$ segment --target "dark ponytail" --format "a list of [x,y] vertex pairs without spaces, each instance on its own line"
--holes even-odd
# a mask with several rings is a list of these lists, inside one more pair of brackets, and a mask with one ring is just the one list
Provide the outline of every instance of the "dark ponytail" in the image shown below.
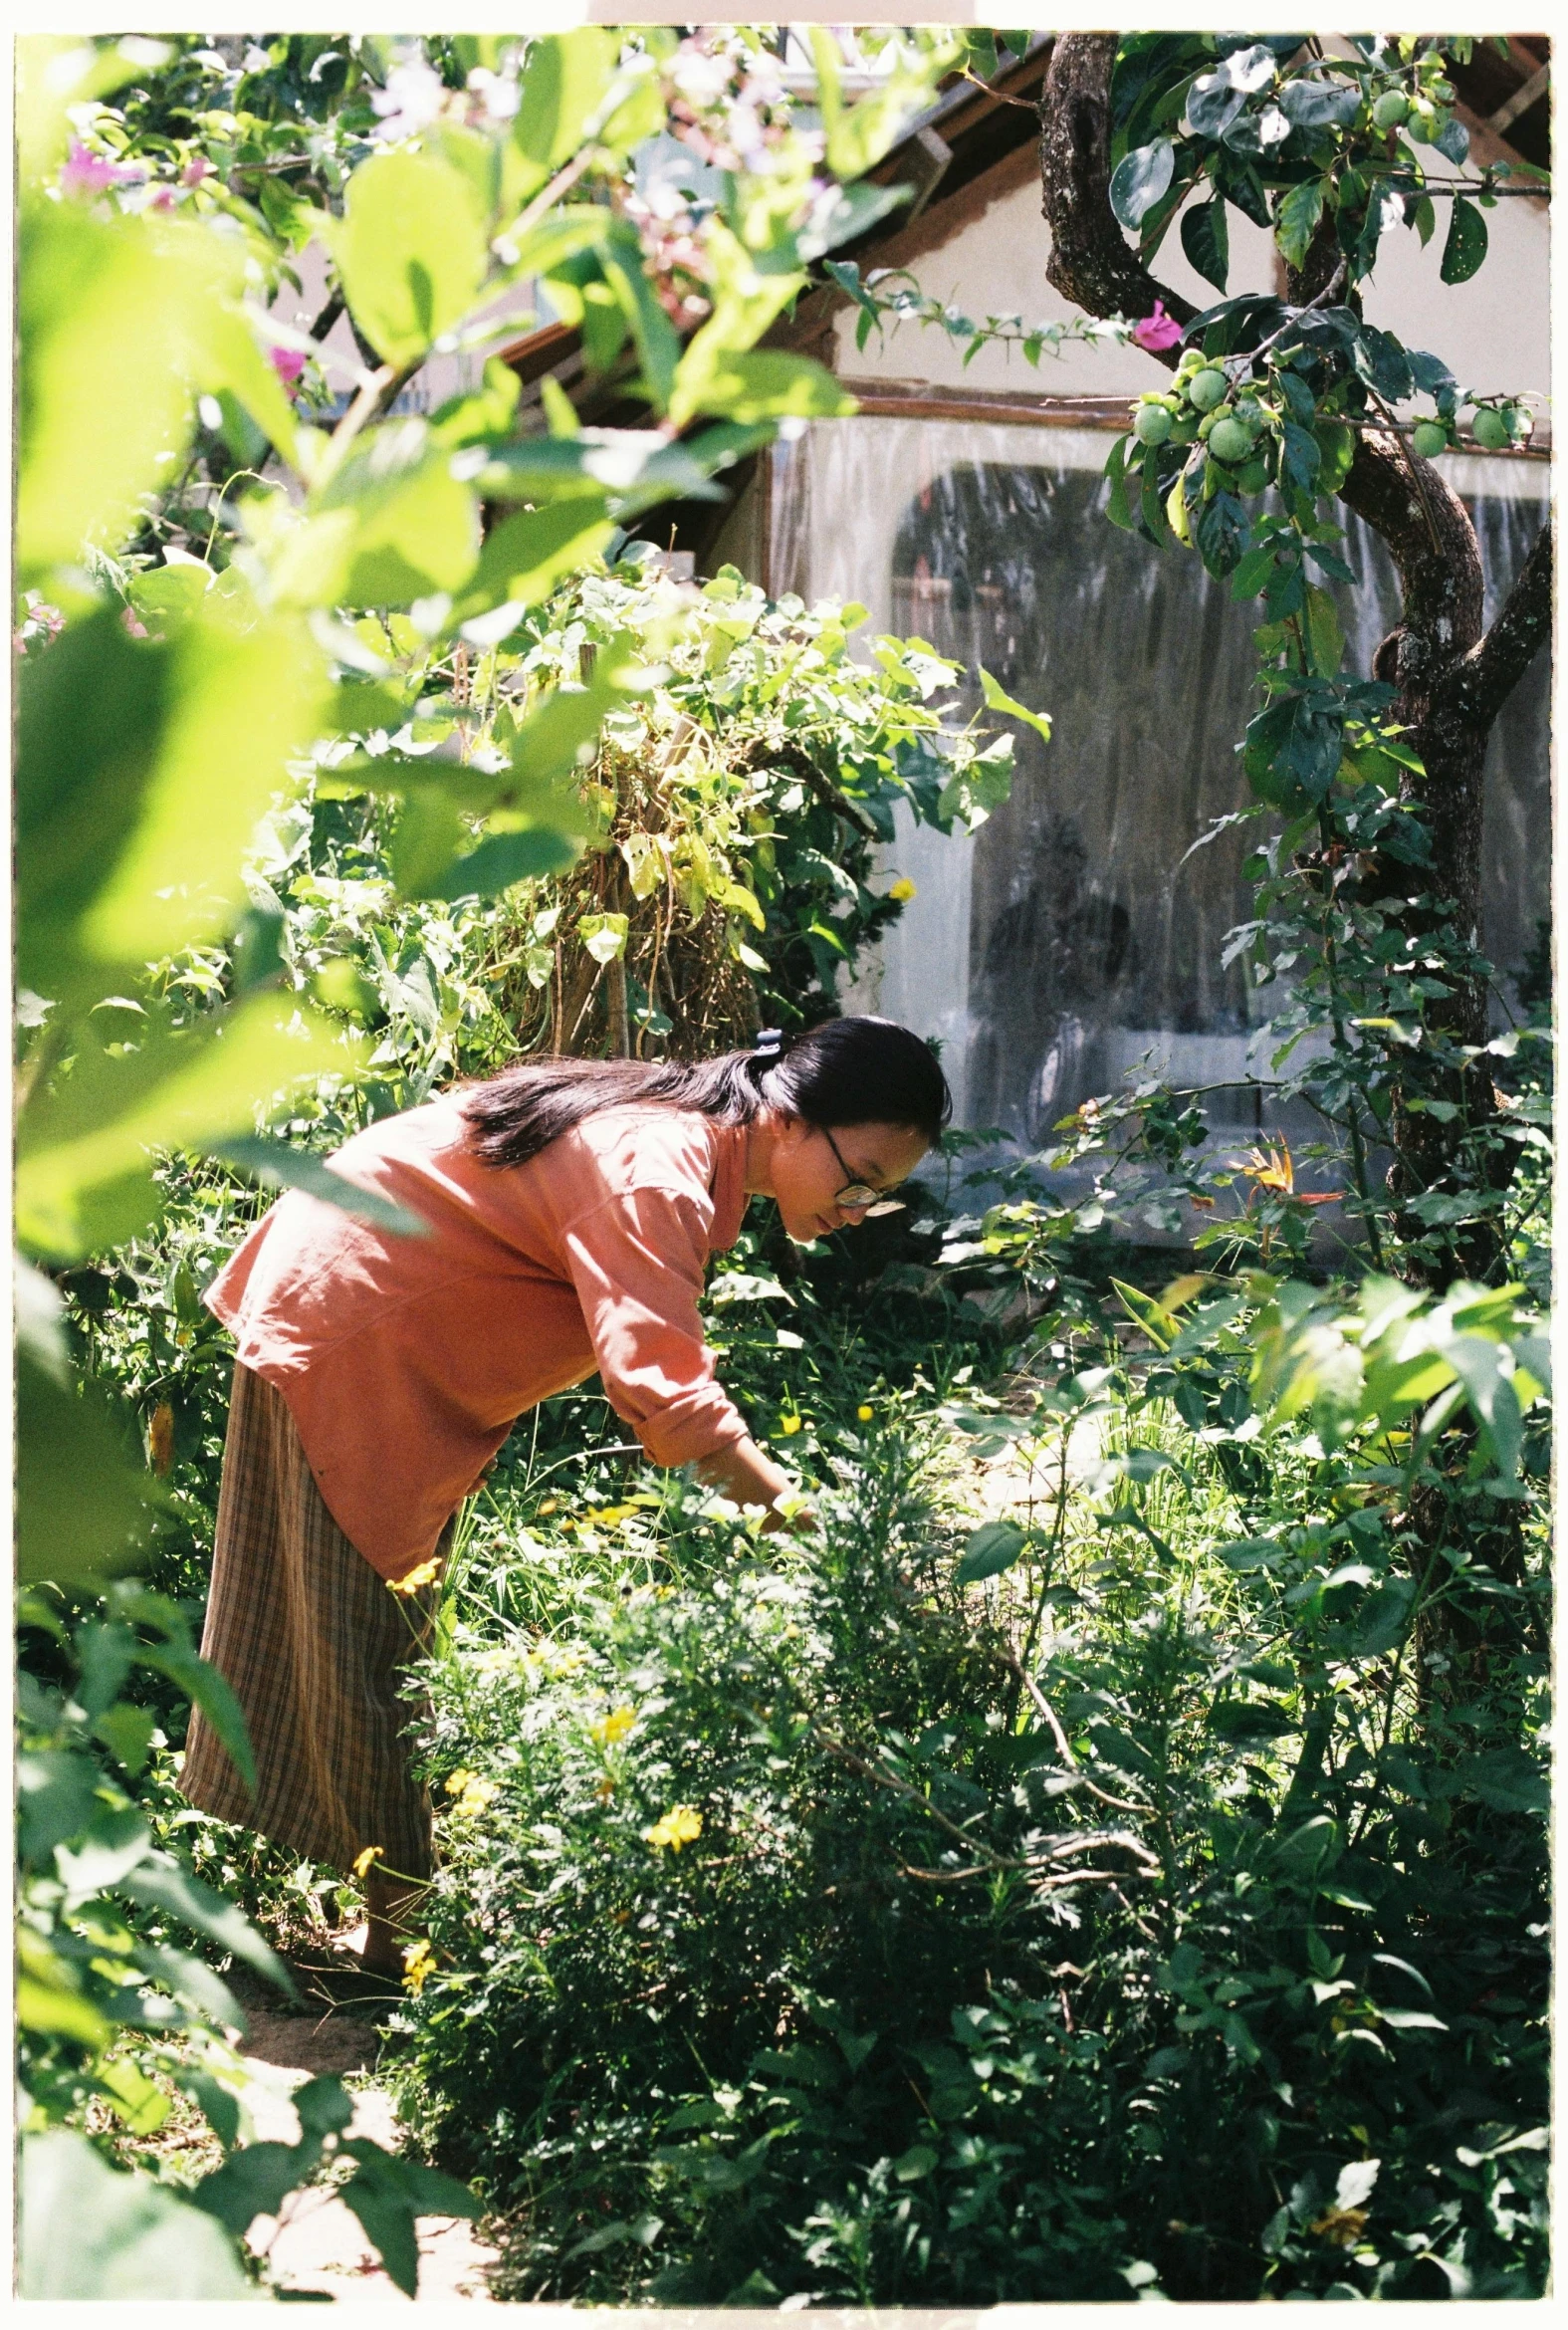
[[701,1113],[727,1124],[749,1123],[765,1106],[790,1113],[814,1125],[835,1128],[877,1122],[918,1130],[932,1144],[950,1120],[952,1103],[946,1079],[931,1048],[905,1028],[875,1016],[854,1016],[827,1021],[790,1040],[767,1030],[754,1048],[695,1063],[554,1058],[525,1062],[469,1089],[462,1104],[475,1151],[485,1163],[497,1168],[523,1165],[589,1115],[627,1103],[653,1104]]

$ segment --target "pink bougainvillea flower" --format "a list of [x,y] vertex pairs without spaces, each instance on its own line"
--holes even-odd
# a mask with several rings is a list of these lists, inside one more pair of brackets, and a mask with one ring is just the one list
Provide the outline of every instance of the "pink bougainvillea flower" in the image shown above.
[[217,175],[214,164],[204,155],[197,155],[188,162],[181,173],[181,184],[187,187],[199,186],[206,178]]
[[117,164],[88,148],[80,139],[73,139],[60,176],[61,190],[69,195],[94,196],[112,186],[139,180],[145,173],[139,166]]
[[1137,322],[1132,328],[1132,338],[1137,345],[1149,351],[1159,351],[1175,346],[1183,338],[1183,328],[1165,312],[1163,302],[1157,299],[1152,315]]
[[269,349],[270,359],[280,379],[287,385],[291,386],[299,380],[307,364],[307,355],[302,351],[275,345]]
[[148,630],[140,621],[131,607],[127,605],[122,610],[121,621],[124,628],[131,637],[143,639],[149,636]]
[[175,206],[175,194],[171,187],[164,185],[158,187],[150,197],[149,208],[164,212],[173,210]]

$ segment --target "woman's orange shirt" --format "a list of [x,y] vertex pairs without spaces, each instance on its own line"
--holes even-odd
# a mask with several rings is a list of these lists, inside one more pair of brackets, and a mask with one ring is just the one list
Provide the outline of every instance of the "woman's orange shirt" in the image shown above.
[[495,1170],[473,1154],[457,1093],[373,1125],[335,1153],[334,1169],[424,1219],[428,1236],[392,1235],[295,1190],[259,1222],[206,1292],[205,1302],[238,1338],[238,1358],[284,1393],[324,1500],[342,1531],[380,1574],[394,1580],[432,1553],[442,1528],[523,1412],[598,1370],[610,1402],[657,1464],[679,1466],[739,1442],[748,1427],[717,1381],[697,1307],[708,1257],[734,1244],[745,1212],[746,1130],[665,1106],[618,1106],[595,1113],[525,1165]]

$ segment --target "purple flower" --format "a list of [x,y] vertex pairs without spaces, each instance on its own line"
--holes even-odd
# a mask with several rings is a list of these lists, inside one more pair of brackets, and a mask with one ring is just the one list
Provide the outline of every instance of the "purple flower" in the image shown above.
[[180,183],[187,187],[196,187],[209,177],[217,174],[214,166],[206,156],[198,154],[187,163],[181,173]]
[[1157,299],[1152,315],[1137,322],[1132,329],[1132,340],[1149,352],[1163,350],[1177,345],[1183,337],[1183,328],[1165,312],[1162,301]]
[[94,196],[115,185],[139,180],[145,173],[139,166],[117,164],[88,148],[80,139],[73,139],[60,176],[61,190],[69,195]]
[[305,352],[275,345],[269,349],[270,359],[281,381],[287,386],[291,386],[300,379],[308,360]]

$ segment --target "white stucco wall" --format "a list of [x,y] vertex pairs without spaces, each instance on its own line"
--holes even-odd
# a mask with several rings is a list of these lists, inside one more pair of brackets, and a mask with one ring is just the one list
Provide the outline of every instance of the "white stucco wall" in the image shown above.
[[[1446,219],[1425,252],[1408,229],[1389,233],[1364,303],[1369,320],[1445,359],[1462,385],[1482,393],[1549,389],[1548,218],[1544,204],[1510,197],[1486,213],[1490,242],[1487,262],[1467,284],[1450,288],[1438,279]],[[1056,395],[1133,394],[1162,383],[1168,376],[1163,366],[1134,347],[1070,346],[1059,360],[1044,355],[1034,370],[1017,353],[988,347],[966,369],[961,346],[934,329],[908,325],[856,350],[852,309],[839,318],[837,367],[844,375],[926,380],[934,384]],[[910,269],[924,291],[979,321],[989,314],[1020,313],[1025,325],[1071,318],[1078,313],[1051,288],[1044,277],[1050,244],[1037,185],[1031,178]],[[1275,251],[1271,238],[1232,209],[1229,214],[1232,294],[1276,288]],[[1189,267],[1174,224],[1154,265],[1154,274],[1202,308],[1221,296]]]

